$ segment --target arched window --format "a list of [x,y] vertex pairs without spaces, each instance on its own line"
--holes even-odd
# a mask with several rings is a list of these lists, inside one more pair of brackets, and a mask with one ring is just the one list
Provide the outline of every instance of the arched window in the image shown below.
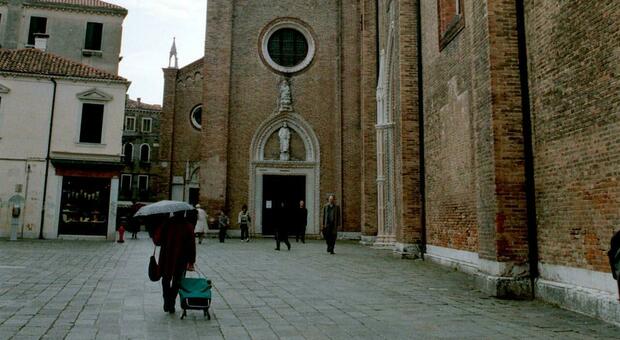
[[133,144],[129,143],[126,143],[123,148],[123,157],[124,161],[128,163],[132,161],[133,161]]
[[190,115],[190,120],[192,125],[195,129],[200,130],[202,129],[202,105],[197,105],[191,110]]
[[150,161],[150,146],[147,144],[142,144],[140,148],[140,162],[143,163],[149,163]]

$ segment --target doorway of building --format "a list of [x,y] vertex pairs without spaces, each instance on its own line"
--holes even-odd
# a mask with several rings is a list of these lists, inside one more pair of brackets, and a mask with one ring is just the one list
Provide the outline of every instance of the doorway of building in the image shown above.
[[[262,235],[274,235],[276,223],[283,218],[286,219],[294,209],[298,207],[300,200],[305,200],[306,194],[306,176],[300,176],[264,175],[263,180],[262,224]],[[292,225],[289,228],[289,234],[293,234]]]
[[189,188],[189,192],[188,203],[193,206],[194,206],[199,203],[200,193],[200,192],[199,188]]

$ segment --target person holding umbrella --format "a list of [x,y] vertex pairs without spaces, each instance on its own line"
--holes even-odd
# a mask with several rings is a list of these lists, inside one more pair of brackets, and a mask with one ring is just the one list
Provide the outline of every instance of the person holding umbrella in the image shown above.
[[164,311],[172,314],[175,313],[176,296],[177,296],[181,280],[184,276],[186,270],[193,271],[196,258],[196,247],[194,239],[194,227],[197,218],[196,211],[183,211],[174,213],[173,217],[164,224],[160,233],[160,240],[161,248],[159,256],[159,265],[162,278],[162,294],[164,302]]
[[181,279],[183,278],[186,270],[193,271],[196,258],[196,247],[194,239],[194,228],[197,218],[197,214],[192,206],[183,202],[167,201],[162,201],[157,203],[151,204],[142,208],[136,213],[135,217],[142,216],[149,216],[165,214],[172,214],[172,217],[167,220],[153,232],[153,242],[157,245],[161,245],[158,264],[162,287],[162,295],[164,302],[163,308],[165,312],[173,314],[175,311],[176,297],[178,293]]

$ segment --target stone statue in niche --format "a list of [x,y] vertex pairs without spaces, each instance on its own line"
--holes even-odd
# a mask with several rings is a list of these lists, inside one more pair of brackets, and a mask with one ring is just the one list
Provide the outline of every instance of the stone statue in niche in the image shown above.
[[292,102],[292,97],[290,85],[289,81],[287,79],[283,79],[280,83],[279,88],[279,103],[278,108],[279,106],[279,112],[289,112],[293,111]]
[[285,122],[281,128],[279,130],[278,134],[280,141],[280,160],[283,161],[288,161],[290,158],[290,145],[291,133],[287,123]]

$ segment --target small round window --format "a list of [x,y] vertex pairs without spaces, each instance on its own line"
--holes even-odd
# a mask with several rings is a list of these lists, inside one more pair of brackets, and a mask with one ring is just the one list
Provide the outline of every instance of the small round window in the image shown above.
[[199,105],[192,109],[190,116],[191,123],[193,127],[199,130],[201,130],[202,126],[202,114],[203,108],[202,110],[202,105]]
[[293,74],[302,71],[310,65],[315,55],[316,51],[315,41],[309,27],[302,22],[292,19],[279,19],[269,24],[262,32],[260,37],[261,45],[261,56],[266,65],[277,72],[288,74]]
[[296,29],[290,28],[282,28],[273,33],[269,39],[268,44],[268,53],[272,60],[279,65],[285,67],[293,67],[298,65],[305,60],[308,53],[308,43],[304,35]]

